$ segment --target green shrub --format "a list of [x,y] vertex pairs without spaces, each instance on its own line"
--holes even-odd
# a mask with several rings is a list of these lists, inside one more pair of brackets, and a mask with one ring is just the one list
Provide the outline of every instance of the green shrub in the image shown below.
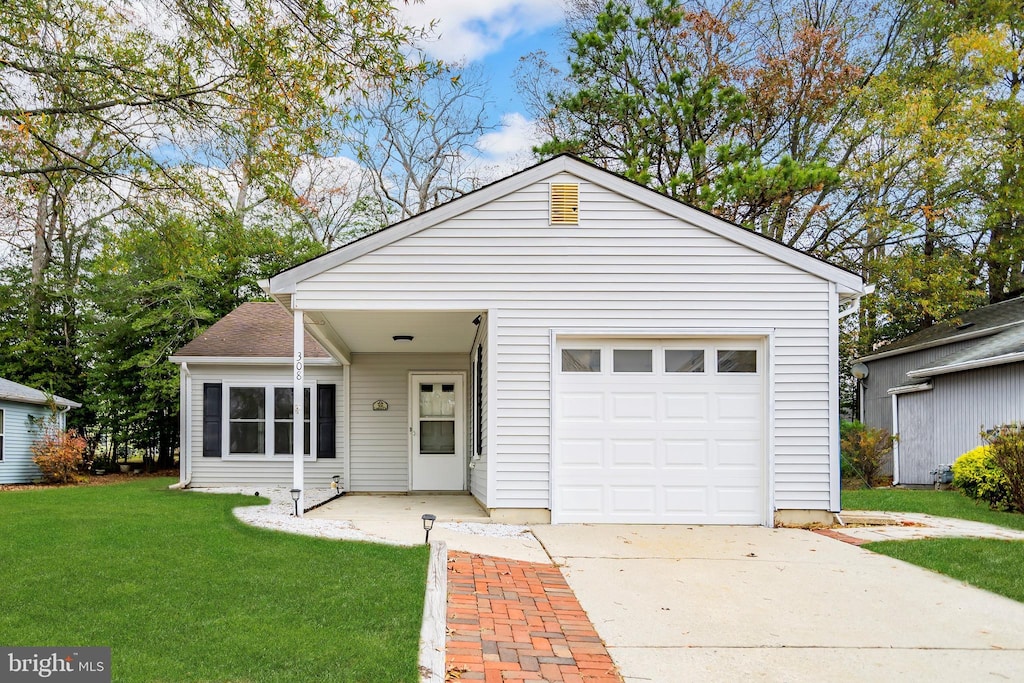
[[969,497],[987,502],[994,510],[1008,507],[1009,497],[1009,488],[1006,476],[993,457],[992,446],[984,445],[962,454],[952,465],[953,483],[956,488]]
[[985,433],[985,437],[988,442],[993,462],[1002,472],[1005,485],[1005,503],[1009,509],[1024,512],[1024,426],[1020,423],[1010,423]]
[[868,487],[872,486],[877,476],[882,463],[882,459],[892,448],[893,438],[887,430],[868,426],[856,421],[841,423],[840,434],[842,459],[847,467],[864,480]]

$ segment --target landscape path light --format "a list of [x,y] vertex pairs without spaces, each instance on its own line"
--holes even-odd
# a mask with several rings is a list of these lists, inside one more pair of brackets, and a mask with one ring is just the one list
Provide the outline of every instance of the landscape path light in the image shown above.
[[430,513],[422,515],[423,527],[425,531],[425,544],[429,543],[429,534],[436,519],[436,515]]

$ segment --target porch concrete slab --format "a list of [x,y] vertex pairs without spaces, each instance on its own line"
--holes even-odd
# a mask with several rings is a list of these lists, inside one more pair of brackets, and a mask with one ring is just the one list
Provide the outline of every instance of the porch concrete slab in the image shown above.
[[345,495],[305,514],[306,518],[345,521],[351,528],[364,534],[371,540],[400,545],[415,545],[424,543],[425,537],[421,515],[428,513],[436,515],[437,519],[430,535],[430,540],[445,541],[449,550],[501,557],[520,561],[550,564],[550,559],[528,527],[502,524],[491,524],[489,517],[472,496],[466,494],[360,495]]
[[[627,681],[674,680],[980,680],[1019,680],[1024,678],[1024,604],[971,587],[929,571],[804,530],[745,527],[663,527],[563,525],[533,527],[533,531],[562,570]],[[892,673],[907,670],[908,679]]]
[[392,495],[372,494],[347,494],[306,513],[309,517],[327,519],[361,521],[406,521],[414,517],[419,522],[424,513],[436,514],[438,522],[489,522],[489,516],[480,506],[474,497],[468,494],[396,494]]

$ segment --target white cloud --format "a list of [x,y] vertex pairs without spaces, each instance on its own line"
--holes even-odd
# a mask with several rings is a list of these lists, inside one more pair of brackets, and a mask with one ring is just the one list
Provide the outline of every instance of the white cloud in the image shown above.
[[487,182],[504,177],[537,162],[532,153],[532,147],[541,142],[535,123],[517,112],[503,114],[498,130],[483,134],[473,146],[481,153],[479,157],[473,160],[470,165],[478,177]]
[[517,112],[503,114],[499,130],[483,134],[477,141],[474,146],[484,154],[493,159],[506,157],[525,152],[530,152],[531,148],[540,142],[534,122],[526,119],[523,115]]
[[423,44],[423,48],[434,58],[450,62],[471,62],[501,50],[506,40],[520,34],[529,34],[561,22],[564,15],[561,3],[551,0],[426,0],[422,2],[395,3],[403,22],[409,25],[424,27],[437,20],[434,32],[436,38]]

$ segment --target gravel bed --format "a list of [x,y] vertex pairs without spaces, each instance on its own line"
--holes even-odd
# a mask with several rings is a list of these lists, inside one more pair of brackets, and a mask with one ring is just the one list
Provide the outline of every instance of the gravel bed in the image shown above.
[[[284,488],[274,488],[258,490],[251,487],[218,487],[214,488],[191,488],[187,490],[205,493],[213,493],[255,495],[269,499],[270,503],[264,506],[245,506],[236,508],[232,511],[239,520],[250,525],[269,529],[338,540],[354,540],[380,542],[387,542],[382,539],[367,534],[354,528],[349,521],[317,519],[305,517],[299,518],[294,517],[294,502],[291,498],[290,489]],[[309,490],[305,495],[305,505],[309,507],[333,498],[333,491],[329,490]]]

